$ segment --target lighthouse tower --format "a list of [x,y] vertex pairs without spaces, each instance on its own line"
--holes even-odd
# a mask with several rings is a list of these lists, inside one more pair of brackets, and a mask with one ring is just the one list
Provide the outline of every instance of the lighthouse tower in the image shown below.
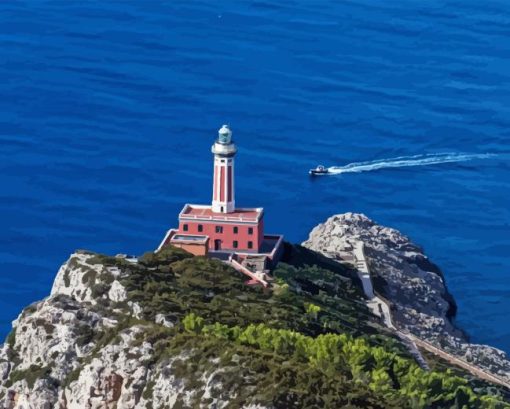
[[[168,231],[158,249],[162,249],[166,245],[171,245],[179,247],[197,256],[217,257],[223,260],[228,259],[230,264],[249,277],[251,282],[260,282],[267,286],[263,273],[266,267],[275,266],[283,251],[283,235],[269,235],[264,233],[264,209],[260,207],[236,207],[234,192],[234,158],[237,152],[237,148],[232,139],[232,133],[228,125],[223,125],[218,132],[218,136],[211,149],[214,156],[214,170],[212,204],[185,204],[179,215],[179,227]],[[258,274],[254,274],[245,264],[253,270]]]
[[211,149],[214,156],[214,171],[213,188],[212,207],[211,209],[213,213],[231,213],[235,212],[234,172],[234,157],[237,151],[236,147],[232,140],[232,132],[228,125],[223,125],[218,132],[218,137]]

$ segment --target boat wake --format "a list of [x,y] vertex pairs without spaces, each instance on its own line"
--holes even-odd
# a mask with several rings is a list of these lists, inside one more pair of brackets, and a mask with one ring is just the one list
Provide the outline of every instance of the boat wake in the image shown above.
[[328,174],[332,174],[334,175],[346,173],[355,173],[372,171],[381,169],[420,166],[432,165],[446,163],[468,161],[478,159],[486,159],[495,156],[494,154],[478,154],[456,153],[443,153],[439,154],[428,154],[422,155],[406,156],[363,162],[352,163],[344,166],[333,166],[328,168]]

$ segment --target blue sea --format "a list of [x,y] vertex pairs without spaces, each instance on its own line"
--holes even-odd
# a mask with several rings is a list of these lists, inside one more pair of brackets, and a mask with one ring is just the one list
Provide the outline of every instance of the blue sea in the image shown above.
[[[212,162],[210,147],[221,124],[230,123],[239,150],[236,166],[237,204],[266,207],[266,231],[285,234],[289,241],[302,242],[314,226],[335,213],[362,212],[382,224],[394,227],[413,238],[442,269],[459,307],[457,322],[478,342],[491,344],[510,352],[510,17],[507,1],[308,1],[31,1],[0,1],[0,337],[8,334],[10,324],[24,306],[47,295],[59,265],[76,249],[84,248],[111,254],[122,253],[138,254],[156,247],[167,229],[177,223],[177,215],[185,202],[207,203],[211,200]],[[334,175],[311,179],[306,172],[320,163],[332,168]]]

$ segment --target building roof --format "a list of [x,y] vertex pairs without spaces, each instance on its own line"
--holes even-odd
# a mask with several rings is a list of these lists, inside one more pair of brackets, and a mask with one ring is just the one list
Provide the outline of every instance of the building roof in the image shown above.
[[198,243],[201,243],[206,244],[209,238],[208,236],[204,235],[192,235],[180,233],[173,235],[170,240],[171,243],[176,242]]
[[179,215],[179,219],[188,219],[234,222],[258,222],[261,218],[263,214],[263,208],[241,208],[235,209],[235,211],[231,213],[216,213],[211,210],[211,206],[202,205],[186,204]]

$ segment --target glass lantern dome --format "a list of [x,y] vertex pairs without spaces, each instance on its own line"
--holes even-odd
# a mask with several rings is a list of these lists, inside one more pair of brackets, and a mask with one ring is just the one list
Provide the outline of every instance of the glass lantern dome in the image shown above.
[[222,144],[230,144],[232,141],[232,132],[229,127],[228,125],[224,125],[219,129],[218,134],[218,142]]

